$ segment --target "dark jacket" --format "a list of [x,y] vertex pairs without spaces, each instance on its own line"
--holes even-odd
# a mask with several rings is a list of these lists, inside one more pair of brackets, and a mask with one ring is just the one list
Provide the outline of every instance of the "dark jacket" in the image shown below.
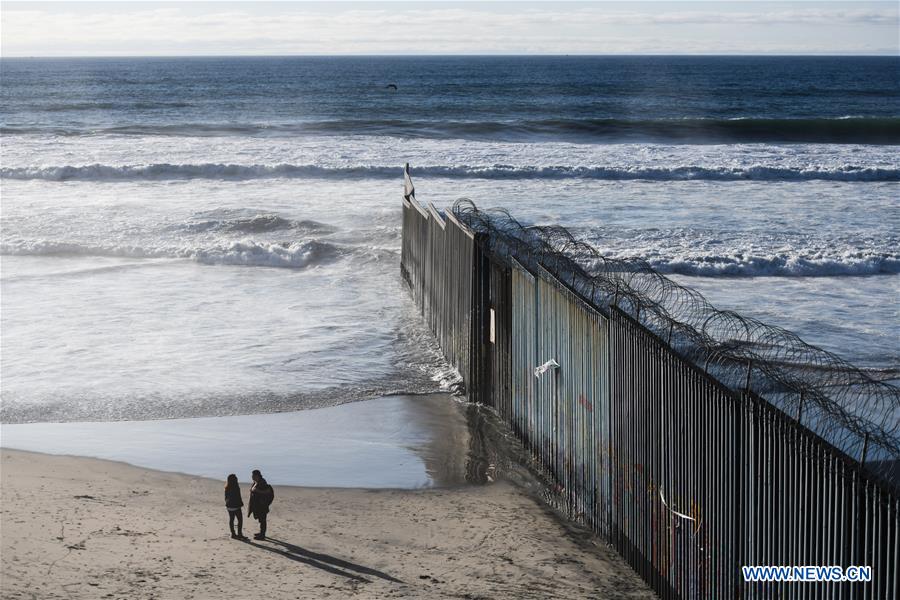
[[225,489],[225,503],[227,508],[240,508],[244,506],[242,499],[240,488],[239,486],[233,486],[235,487]]
[[274,498],[274,491],[264,478],[260,478],[260,480],[252,485],[250,489],[250,493],[248,511],[248,516],[253,515],[258,520],[260,516],[264,516],[269,512],[269,508]]

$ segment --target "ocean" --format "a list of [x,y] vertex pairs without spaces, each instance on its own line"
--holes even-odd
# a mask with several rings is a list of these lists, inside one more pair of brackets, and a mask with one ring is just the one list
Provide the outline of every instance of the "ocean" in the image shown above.
[[129,420],[240,415],[325,407],[392,394],[419,395],[446,389],[454,379],[409,298],[399,273],[402,166],[409,162],[419,199],[444,207],[465,196],[483,208],[504,207],[525,223],[564,225],[611,257],[641,257],[666,274],[699,290],[716,304],[795,331],[806,340],[890,380],[900,374],[900,57],[292,57],[276,58],[4,59],[0,62],[0,194],[0,322],[2,341],[0,422],[6,423]]

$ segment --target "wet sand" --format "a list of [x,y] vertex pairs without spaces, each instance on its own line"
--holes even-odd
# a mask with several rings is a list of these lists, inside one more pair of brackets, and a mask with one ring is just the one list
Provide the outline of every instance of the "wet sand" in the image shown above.
[[135,421],[0,424],[0,447],[114,460],[152,469],[223,479],[232,471],[244,480],[254,468],[261,468],[271,483],[309,487],[414,488],[451,486],[467,483],[473,474],[469,458],[482,463],[481,450],[474,446],[480,425],[470,406],[455,400],[448,393],[416,396],[397,395],[312,410],[254,415]]
[[[3,598],[353,598],[649,598],[653,596],[617,555],[580,528],[564,522],[523,489],[509,482],[441,489],[381,490],[276,487],[276,498],[269,520],[269,540],[242,542],[229,538],[221,481],[144,469],[121,463],[86,458],[46,455],[4,449],[1,454],[2,520],[0,555]],[[245,519],[245,533],[255,532],[255,521]]]

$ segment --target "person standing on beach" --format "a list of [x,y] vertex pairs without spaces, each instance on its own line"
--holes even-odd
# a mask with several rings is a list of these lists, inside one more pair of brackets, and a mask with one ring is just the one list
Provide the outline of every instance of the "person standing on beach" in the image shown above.
[[[232,539],[245,539],[242,533],[242,527],[243,521],[242,508],[244,504],[242,500],[241,493],[237,477],[235,474],[229,474],[225,486],[225,502],[229,515],[229,526]],[[235,532],[235,519],[237,522],[237,535]]]
[[253,515],[259,522],[260,532],[254,535],[254,539],[265,539],[267,522],[266,521],[270,506],[274,498],[274,490],[267,482],[259,470],[253,470],[252,475],[253,483],[250,490],[250,494],[248,510],[248,516]]

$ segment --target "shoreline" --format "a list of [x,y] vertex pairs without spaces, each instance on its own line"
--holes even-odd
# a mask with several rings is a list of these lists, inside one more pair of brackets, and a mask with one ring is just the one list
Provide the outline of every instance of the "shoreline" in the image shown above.
[[[230,539],[220,480],[154,471],[119,462],[2,449],[2,499],[2,597],[7,598],[200,598],[262,594],[270,598],[381,597],[542,598],[653,598],[652,594],[617,554],[588,531],[564,520],[522,487],[505,480],[487,485],[405,490],[276,486],[276,500],[269,519],[269,540],[245,542]],[[256,532],[256,522],[244,517],[245,536]],[[245,503],[250,488],[241,484]]]
[[483,423],[468,405],[457,402],[446,393],[415,396],[401,395],[361,400],[330,407],[298,411],[231,416],[130,421],[0,424],[0,447],[50,454],[89,457],[123,462],[148,469],[218,479],[233,471],[243,478],[254,468],[262,468],[272,484],[311,487],[413,489],[425,487],[444,487],[484,481],[492,449],[481,446]]

